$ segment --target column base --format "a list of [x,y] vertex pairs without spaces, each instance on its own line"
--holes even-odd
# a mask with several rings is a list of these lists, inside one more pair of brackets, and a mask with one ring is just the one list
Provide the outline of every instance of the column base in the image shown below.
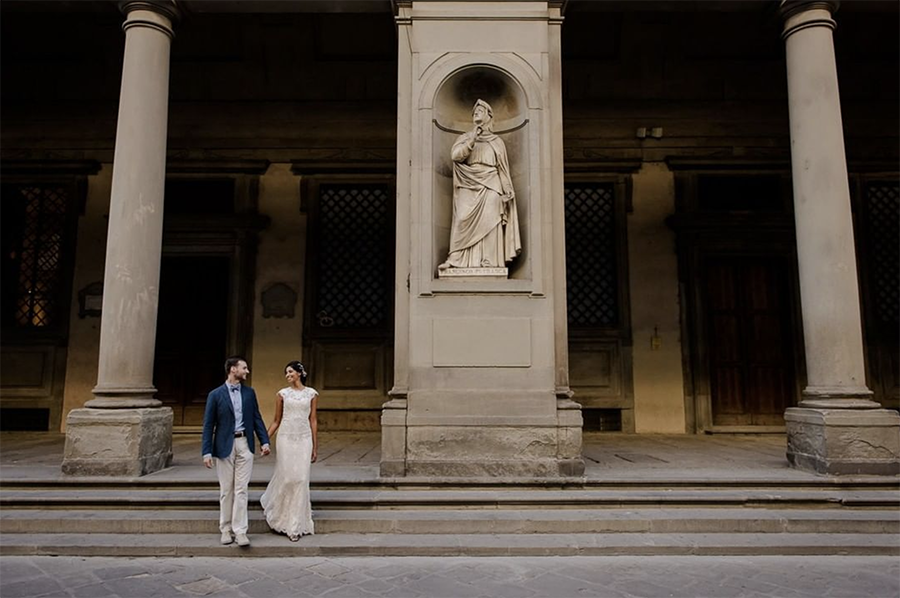
[[[454,413],[455,405],[426,392],[419,394],[418,418],[411,414],[408,392],[392,392],[394,398],[383,405],[380,473],[382,477],[469,478],[529,479],[582,477],[585,469],[582,453],[582,407],[568,398],[570,393],[557,393],[560,399],[538,392],[524,398],[522,394],[486,393],[490,396],[494,412],[477,415]],[[494,405],[504,401],[509,404],[510,417]],[[540,412],[548,399],[552,401],[550,414]],[[484,393],[474,393],[476,400],[471,402],[478,408],[477,400],[483,400]],[[464,392],[456,393],[455,399],[468,398]],[[522,415],[529,408],[532,414]],[[444,407],[450,412],[439,412]]]
[[558,467],[560,476],[579,477],[584,475],[585,466],[582,454],[583,440],[583,418],[580,405],[570,399],[571,391],[567,390],[567,394],[563,396],[557,395],[558,441]]
[[380,477],[402,477],[406,475],[407,401],[405,396],[401,399],[394,399],[384,404],[381,420],[381,446]]
[[484,426],[410,426],[407,431],[406,475],[420,477],[440,477],[543,478],[576,477],[584,474],[584,462],[580,453],[581,429],[531,426],[504,427]]
[[821,474],[838,475],[868,474],[877,475],[892,475],[900,473],[900,415],[895,411],[883,409],[827,409],[803,407],[787,408],[785,415],[787,438],[787,460],[796,468]]
[[84,408],[71,411],[67,417],[66,438],[62,472],[67,475],[88,476],[117,476],[136,477],[155,472],[169,466],[172,460],[172,442],[173,410],[168,407],[154,408],[126,409],[104,409]]

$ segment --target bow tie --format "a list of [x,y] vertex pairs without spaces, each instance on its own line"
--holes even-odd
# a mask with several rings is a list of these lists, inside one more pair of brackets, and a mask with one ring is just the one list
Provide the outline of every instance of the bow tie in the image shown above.
[[227,385],[230,391],[239,391],[240,387],[240,385],[236,385],[232,386],[233,385]]

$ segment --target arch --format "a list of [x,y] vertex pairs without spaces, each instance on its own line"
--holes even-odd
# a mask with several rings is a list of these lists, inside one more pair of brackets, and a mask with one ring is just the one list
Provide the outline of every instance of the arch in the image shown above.
[[528,62],[518,56],[514,58],[503,55],[484,53],[465,54],[445,54],[430,65],[419,79],[425,78],[417,103],[417,109],[434,108],[440,92],[445,88],[445,84],[462,72],[469,70],[493,71],[508,78],[517,88],[517,92],[524,100],[523,110],[539,109],[543,106],[542,97],[537,79],[538,75]]

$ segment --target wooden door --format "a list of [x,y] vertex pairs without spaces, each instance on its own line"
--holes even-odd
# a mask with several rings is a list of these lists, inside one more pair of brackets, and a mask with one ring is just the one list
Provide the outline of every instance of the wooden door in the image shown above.
[[230,258],[221,256],[164,256],[162,260],[154,374],[157,398],[174,411],[174,426],[202,426],[206,398],[210,390],[222,384],[225,377],[223,366],[226,357],[229,327],[228,312]]
[[580,174],[568,176],[564,190],[567,311],[570,388],[575,392],[574,399],[581,404],[585,431],[634,431],[630,317],[627,286],[626,185],[624,177]]
[[0,327],[2,339],[0,350],[0,430],[59,431],[65,383],[72,276],[74,271],[75,240],[79,205],[82,201],[84,186],[76,179],[66,176],[43,180],[27,174],[18,176],[4,172],[4,180],[0,190],[2,210],[2,233],[0,237],[0,287],[3,291],[0,303]]
[[704,269],[705,291],[705,323],[707,338],[710,392],[713,425],[783,425],[784,410],[793,404],[796,390],[786,263],[784,259],[772,257],[719,257],[706,260]]

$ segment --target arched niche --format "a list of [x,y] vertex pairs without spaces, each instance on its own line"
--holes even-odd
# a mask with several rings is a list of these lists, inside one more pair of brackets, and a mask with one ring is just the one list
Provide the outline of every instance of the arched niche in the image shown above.
[[522,252],[509,266],[509,279],[530,280],[531,270],[529,262],[531,201],[532,197],[531,181],[529,175],[529,106],[524,89],[508,72],[492,65],[478,64],[465,66],[454,71],[442,81],[437,90],[432,108],[433,146],[433,249],[432,264],[435,268],[447,257],[452,214],[453,168],[450,152],[453,144],[460,135],[473,129],[472,108],[479,98],[492,106],[495,133],[499,135],[506,145],[510,164],[511,177],[516,194]]

